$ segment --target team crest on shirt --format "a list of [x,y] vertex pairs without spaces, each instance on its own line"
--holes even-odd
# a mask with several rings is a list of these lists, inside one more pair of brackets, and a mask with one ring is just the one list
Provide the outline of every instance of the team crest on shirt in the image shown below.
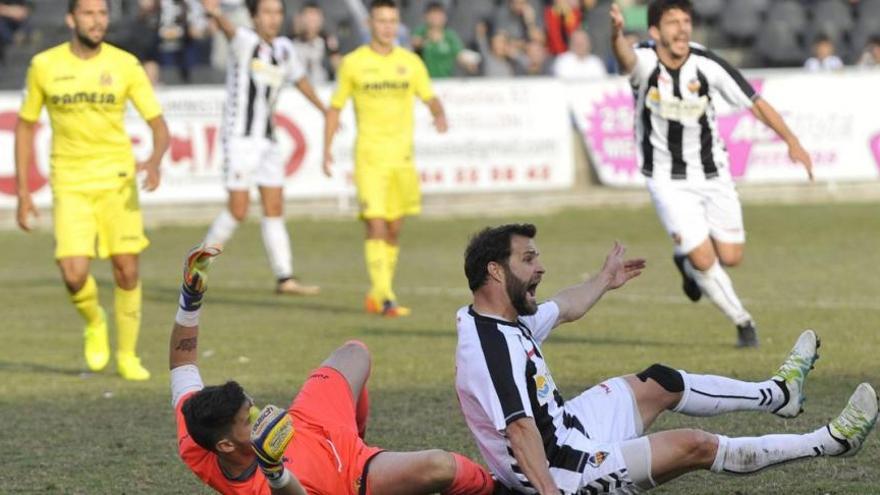
[[688,83],[687,88],[690,92],[695,94],[699,92],[702,86],[699,80],[697,79],[693,79]]
[[603,451],[599,451],[592,454],[588,457],[588,463],[591,467],[596,468],[600,467],[603,462],[610,456],[610,453]]
[[398,75],[404,75],[407,73],[407,69],[405,66],[401,65],[400,64],[397,68],[397,71]]
[[534,378],[538,402],[542,405],[546,404],[552,398],[554,386],[551,377],[540,374],[534,375]]
[[105,71],[101,74],[99,81],[100,85],[103,86],[111,86],[113,83],[113,79],[109,72]]

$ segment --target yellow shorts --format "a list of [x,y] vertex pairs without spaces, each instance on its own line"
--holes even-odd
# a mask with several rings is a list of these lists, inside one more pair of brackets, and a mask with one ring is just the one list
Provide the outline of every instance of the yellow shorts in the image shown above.
[[405,216],[416,215],[421,212],[421,197],[419,176],[414,166],[410,165],[397,167],[379,166],[357,162],[354,177],[360,209],[360,217],[364,219],[375,219],[396,220]]
[[81,256],[106,258],[118,254],[139,254],[150,244],[144,233],[142,215],[140,210],[136,183],[132,181],[122,185],[117,189],[112,189],[93,191],[53,191],[53,206],[55,241],[56,245],[55,254],[56,259]]

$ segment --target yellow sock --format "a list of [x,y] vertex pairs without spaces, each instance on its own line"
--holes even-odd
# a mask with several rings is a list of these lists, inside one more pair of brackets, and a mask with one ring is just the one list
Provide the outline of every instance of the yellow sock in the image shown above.
[[135,354],[136,347],[141,321],[142,293],[140,281],[133,290],[126,290],[116,287],[114,291],[116,324],[117,324],[117,349],[120,354]]
[[388,267],[388,283],[389,299],[396,302],[396,295],[393,290],[393,281],[395,274],[400,250],[399,245],[397,245],[385,242],[386,260]]
[[98,288],[94,278],[90,274],[83,286],[77,293],[70,295],[70,299],[79,313],[88,325],[96,324],[101,320],[102,316],[99,304],[98,293]]
[[368,272],[372,287],[369,294],[380,303],[389,298],[390,286],[390,279],[388,269],[387,255],[385,247],[385,241],[380,239],[367,239],[365,242],[365,258]]

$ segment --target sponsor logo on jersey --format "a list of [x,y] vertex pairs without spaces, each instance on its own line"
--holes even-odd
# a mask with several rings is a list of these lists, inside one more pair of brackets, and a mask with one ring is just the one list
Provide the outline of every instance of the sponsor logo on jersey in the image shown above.
[[588,464],[594,468],[598,468],[610,455],[610,453],[602,451],[598,451],[590,455],[588,459]]
[[104,104],[111,105],[116,103],[116,96],[112,93],[84,92],[71,93],[58,95],[51,95],[49,99],[53,106],[79,104],[85,103],[94,104]]

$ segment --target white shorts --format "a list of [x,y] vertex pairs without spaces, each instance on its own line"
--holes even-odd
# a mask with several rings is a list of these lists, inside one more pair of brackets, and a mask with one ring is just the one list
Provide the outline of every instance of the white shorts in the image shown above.
[[643,425],[633,393],[623,378],[617,377],[600,383],[565,403],[565,411],[579,420],[585,429],[589,439],[579,434],[571,434],[564,444],[587,454],[581,473],[551,468],[555,481],[566,493],[601,494],[633,494],[640,493],[653,486],[650,476],[650,445],[647,437],[642,437]]
[[248,190],[254,185],[268,187],[282,187],[285,179],[285,170],[283,157],[277,143],[265,138],[246,138],[235,137],[224,140],[224,172],[226,189],[235,191]]
[[647,180],[647,186],[656,210],[663,226],[676,243],[676,254],[688,254],[710,237],[720,242],[740,244],[746,242],[740,201],[732,180],[720,178],[700,182],[684,181],[665,181]]

